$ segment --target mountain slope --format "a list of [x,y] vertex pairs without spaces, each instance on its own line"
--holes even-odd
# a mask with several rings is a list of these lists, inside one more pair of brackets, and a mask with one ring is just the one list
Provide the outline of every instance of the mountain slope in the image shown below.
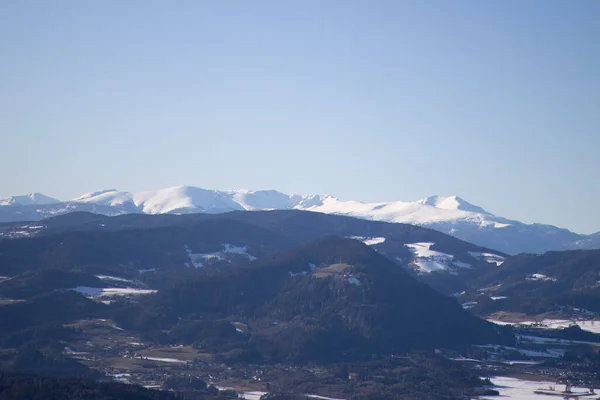
[[555,250],[587,249],[600,247],[600,234],[590,235],[581,235],[549,225],[527,224],[493,215],[480,207],[469,203],[457,196],[433,196],[413,202],[390,202],[368,203],[356,201],[343,201],[327,195],[288,195],[273,190],[261,191],[240,190],[234,191],[219,191],[187,186],[180,186],[158,190],[134,193],[108,190],[86,194],[68,202],[29,205],[25,200],[21,203],[6,201],[0,208],[0,221],[35,221],[55,215],[76,211],[84,211],[110,215],[133,213],[157,214],[218,213],[240,210],[259,210],[294,209],[352,216],[366,219],[413,224],[431,228],[473,243],[510,254],[525,252],[538,253]]
[[[505,254],[474,245],[434,230],[411,225],[366,220],[350,217],[295,210],[249,211],[214,214],[155,215],[129,214],[111,217],[85,213],[71,213],[47,219],[37,228],[35,237],[0,241],[0,276],[13,276],[28,270],[50,268],[119,276],[131,279],[143,275],[147,269],[168,276],[174,274],[190,274],[194,271],[209,273],[211,269],[223,267],[242,261],[246,262],[329,235],[353,238],[362,241],[424,281],[445,293],[452,293],[468,278],[498,266]],[[22,224],[15,224],[17,229],[25,229]],[[418,250],[425,246],[427,251]]]
[[498,311],[506,311],[530,314],[537,314],[549,312],[569,315],[573,310],[578,311],[586,310],[600,314],[600,250],[580,250],[576,251],[550,252],[542,255],[524,254],[507,258],[501,268],[486,270],[482,275],[466,281],[467,291],[458,298],[462,301],[477,302],[472,311],[485,315]]
[[[335,361],[368,358],[374,353],[387,354],[418,348],[455,348],[480,343],[502,343],[510,340],[510,334],[496,326],[474,317],[462,309],[455,300],[444,296],[414,279],[391,261],[357,240],[328,237],[254,262],[249,265],[225,270],[216,275],[187,280],[132,307],[120,316],[118,322],[122,327],[147,331],[157,329],[173,332],[190,331],[189,325],[216,324],[223,320],[238,321],[247,325],[247,338],[233,336],[226,342],[212,343],[202,334],[204,346],[225,350],[224,346],[242,347],[256,352],[273,361]],[[225,340],[225,334],[219,334],[215,340]]]
[[[273,233],[259,227],[236,221],[226,219],[200,221],[189,226],[166,226],[150,229],[143,227],[132,230],[105,231],[102,227],[86,231],[68,231],[59,234],[14,240],[0,240],[0,275],[11,276],[28,270],[45,269],[82,270],[93,273],[139,275],[139,271],[159,269],[166,271],[175,269],[186,270],[211,264],[228,263],[232,260],[242,258],[246,260],[267,254],[295,244],[287,238]],[[75,216],[83,216],[86,221],[89,214],[69,214],[57,218],[71,219]],[[151,220],[151,216],[140,215]],[[245,251],[251,247],[251,254]],[[219,252],[225,253],[222,257]]]
[[41,205],[57,203],[61,201],[44,195],[40,193],[32,193],[28,195],[18,196],[13,196],[5,198],[0,199],[0,206],[13,206],[36,205]]

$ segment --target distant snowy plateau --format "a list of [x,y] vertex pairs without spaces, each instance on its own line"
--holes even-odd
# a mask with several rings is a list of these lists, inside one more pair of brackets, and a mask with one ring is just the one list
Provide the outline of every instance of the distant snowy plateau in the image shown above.
[[600,248],[600,232],[592,235],[582,235],[550,225],[528,224],[494,215],[456,196],[432,196],[413,202],[392,202],[370,203],[355,201],[343,201],[328,195],[288,195],[274,190],[254,191],[247,190],[219,191],[187,186],[179,186],[159,190],[133,193],[114,190],[106,190],[86,194],[70,201],[60,201],[38,193],[0,199],[0,222],[37,221],[48,217],[75,211],[85,211],[108,215],[118,215],[132,213],[161,214],[220,213],[238,210],[270,210],[293,209],[343,215],[374,220],[419,225],[443,232],[469,242],[511,254],[524,252],[541,253],[552,250],[564,250]]

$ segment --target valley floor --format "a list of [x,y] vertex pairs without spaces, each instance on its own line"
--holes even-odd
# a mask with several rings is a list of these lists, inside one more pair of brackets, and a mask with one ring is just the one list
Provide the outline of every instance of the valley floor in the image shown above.
[[501,325],[511,324],[518,326],[528,326],[549,329],[557,329],[566,328],[573,325],[577,325],[582,329],[594,333],[600,334],[600,318],[595,318],[591,319],[578,317],[567,319],[565,317],[552,315],[540,316],[533,319],[529,317],[518,314],[503,313],[499,313],[488,318],[488,321]]
[[[500,397],[506,399],[533,400],[552,399],[554,396],[543,394],[534,393],[540,389],[547,390],[551,387],[554,387],[557,394],[556,398],[568,398],[559,394],[565,388],[564,385],[556,385],[557,382],[529,380],[521,378],[503,376],[491,377],[491,382],[495,385],[494,389],[500,391]],[[596,400],[600,397],[589,394],[588,388],[578,387],[572,387],[573,395],[585,395],[584,398]],[[498,398],[498,396],[487,396],[480,399],[493,399]]]
[[[257,399],[275,386],[286,387],[293,384],[298,392],[314,398],[341,400],[348,398],[348,387],[344,380],[335,377],[326,367],[283,365],[244,365],[228,366],[209,354],[190,346],[158,346],[147,343],[138,335],[122,329],[107,319],[91,319],[77,322],[71,326],[81,329],[82,335],[80,340],[65,346],[64,353],[97,370],[119,382],[137,384],[150,388],[161,388],[166,379],[172,376],[197,376],[221,389],[235,390],[243,399]],[[521,335],[516,347],[496,346],[475,346],[470,354],[444,354],[449,358],[453,359],[473,370],[490,377],[500,395],[481,397],[486,399],[507,398],[527,400],[549,398],[532,392],[539,387],[555,385],[565,376],[565,369],[549,367],[543,361],[555,359],[581,343],[576,342]],[[368,381],[360,382],[361,390],[369,391],[375,384]],[[573,373],[574,377],[582,382],[590,378],[586,375]],[[600,347],[600,343],[585,343],[597,351]]]

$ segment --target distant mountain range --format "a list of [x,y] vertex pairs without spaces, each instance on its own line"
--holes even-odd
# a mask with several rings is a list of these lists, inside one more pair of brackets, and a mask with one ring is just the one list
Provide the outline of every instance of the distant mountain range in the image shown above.
[[38,193],[22,196],[15,196],[0,200],[0,222],[34,221],[74,211],[85,211],[111,216],[131,213],[162,214],[219,213],[241,210],[277,210],[294,209],[351,216],[367,219],[420,225],[446,233],[466,241],[510,254],[525,253],[543,253],[547,251],[600,248],[600,232],[592,235],[582,235],[550,225],[536,224],[527,224],[497,216],[456,196],[432,196],[413,202],[391,202],[369,203],[354,201],[343,201],[328,195],[289,195],[274,190],[254,191],[247,190],[219,191],[187,186],[179,186],[159,190],[133,193],[114,190],[107,190],[85,194],[70,201],[60,201]]
[[59,203],[60,201],[56,199],[46,196],[40,193],[32,193],[28,195],[18,196],[13,196],[6,198],[0,199],[0,206],[19,206],[38,205],[42,205]]
[[[200,213],[196,214],[170,215],[126,214],[112,217],[82,212],[76,212],[49,218],[42,222],[20,222],[0,224],[0,238],[26,238],[26,240],[0,240],[0,276],[11,277],[33,269],[72,269],[76,272],[91,269],[95,274],[126,276],[131,279],[150,270],[170,277],[197,271],[205,273],[267,257],[271,254],[326,237],[332,236],[357,240],[366,244],[414,276],[446,294],[460,292],[464,287],[464,282],[496,268],[504,262],[506,254],[472,244],[432,229],[406,224],[367,220],[351,217],[297,210],[241,211],[213,214]],[[11,279],[14,288],[8,289],[12,298],[18,298],[13,289],[23,290],[26,285]],[[80,286],[94,286],[87,282],[81,282]],[[0,298],[4,292],[0,286]]]

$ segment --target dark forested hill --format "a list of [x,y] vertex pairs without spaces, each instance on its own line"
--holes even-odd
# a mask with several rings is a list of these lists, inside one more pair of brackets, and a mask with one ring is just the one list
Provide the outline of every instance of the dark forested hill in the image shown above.
[[[511,334],[494,325],[473,317],[459,306],[454,299],[447,298],[411,277],[397,265],[359,241],[329,237],[252,263],[248,266],[224,271],[218,275],[189,280],[122,311],[118,319],[122,327],[146,331],[168,330],[179,341],[182,337],[217,350],[240,348],[271,360],[326,361],[364,357],[373,353],[385,354],[405,351],[412,348],[456,348],[477,343],[507,343]],[[247,335],[237,332],[230,322],[239,322],[248,326]],[[210,343],[206,331],[212,331],[218,344]],[[185,331],[197,331],[198,335],[180,336]]]
[[[129,215],[107,217],[79,212],[42,221],[32,237],[0,239],[0,321],[11,321],[0,328],[0,341],[5,351],[0,360],[2,367],[28,373],[87,376],[94,373],[86,363],[71,359],[64,349],[65,343],[94,340],[81,328],[89,318],[108,320],[146,346],[157,347],[169,344],[188,345],[220,365],[289,364],[301,365],[398,360],[413,350],[453,349],[461,351],[474,344],[514,344],[512,327],[500,327],[480,319],[463,309],[455,299],[444,296],[416,278],[440,282],[462,282],[499,267],[481,256],[492,252],[432,230],[407,225],[368,221],[347,217],[295,211],[241,212],[215,215]],[[100,297],[90,288],[121,289],[120,285],[157,289],[155,294]],[[403,374],[392,374],[398,387],[419,387],[421,379],[417,373],[404,382]],[[446,392],[457,389],[456,394],[470,385],[464,382],[456,385],[448,378]],[[428,383],[437,382],[430,365]],[[91,298],[67,289],[78,287]],[[412,362],[402,368],[418,369]]]
[[174,393],[162,391],[149,390],[139,386],[105,382],[97,382],[85,379],[48,377],[11,373],[0,372],[0,400],[23,400],[27,399],[34,400],[38,399],[75,400],[118,400],[122,399],[141,400],[171,400],[182,399],[183,397]]
[[0,305],[0,346],[3,350],[0,359],[0,368],[46,375],[59,376],[101,376],[96,372],[92,371],[78,362],[63,355],[64,341],[72,339],[77,334],[74,330],[62,325],[80,319],[108,316],[108,307],[90,300],[75,292],[69,291],[54,291],[39,295],[25,301]]
[[[409,225],[371,221],[348,217],[292,210],[288,211],[236,212],[224,214],[156,215],[131,214],[113,217],[102,216],[86,213],[73,213],[47,219],[37,224],[36,230],[28,230],[22,226],[6,225],[2,227],[5,237],[11,236],[6,232],[26,232],[31,238],[0,240],[0,274],[11,276],[32,269],[56,268],[97,273],[109,273],[137,275],[138,270],[181,270],[186,266],[226,265],[268,255],[328,235],[361,238],[392,260],[448,294],[467,276],[480,273],[479,269],[494,269],[496,264],[479,255],[493,253],[502,260],[503,254],[482,248],[433,230]],[[415,250],[414,244],[427,251],[423,255]]]
[[42,294],[25,301],[2,305],[0,307],[0,321],[6,322],[0,325],[0,337],[5,333],[10,333],[22,329],[45,324],[63,324],[77,319],[102,316],[106,316],[108,308],[103,304],[92,301],[73,291],[55,291]]
[[[137,274],[137,270],[183,268],[191,263],[190,254],[208,254],[222,250],[223,244],[230,244],[252,249],[252,256],[262,256],[293,244],[288,238],[280,236],[262,228],[233,220],[208,220],[189,226],[169,226],[149,229],[141,227],[133,230],[104,231],[100,229],[79,231],[70,231],[53,235],[19,239],[0,240],[0,274],[12,275],[27,270],[47,268],[96,272],[121,272]],[[90,216],[84,213],[84,219]]]
[[578,251],[551,252],[541,255],[524,254],[507,258],[503,265],[467,282],[467,293],[462,297],[479,303],[472,310],[483,314],[499,311],[512,311],[532,314],[576,308],[600,313],[600,250],[580,250]]
[[74,272],[58,269],[43,269],[41,270],[30,270],[11,278],[0,281],[0,298],[21,299],[27,298],[58,289],[63,289],[74,288],[78,286],[83,286],[101,288],[107,286],[102,280],[92,275],[78,272]]

